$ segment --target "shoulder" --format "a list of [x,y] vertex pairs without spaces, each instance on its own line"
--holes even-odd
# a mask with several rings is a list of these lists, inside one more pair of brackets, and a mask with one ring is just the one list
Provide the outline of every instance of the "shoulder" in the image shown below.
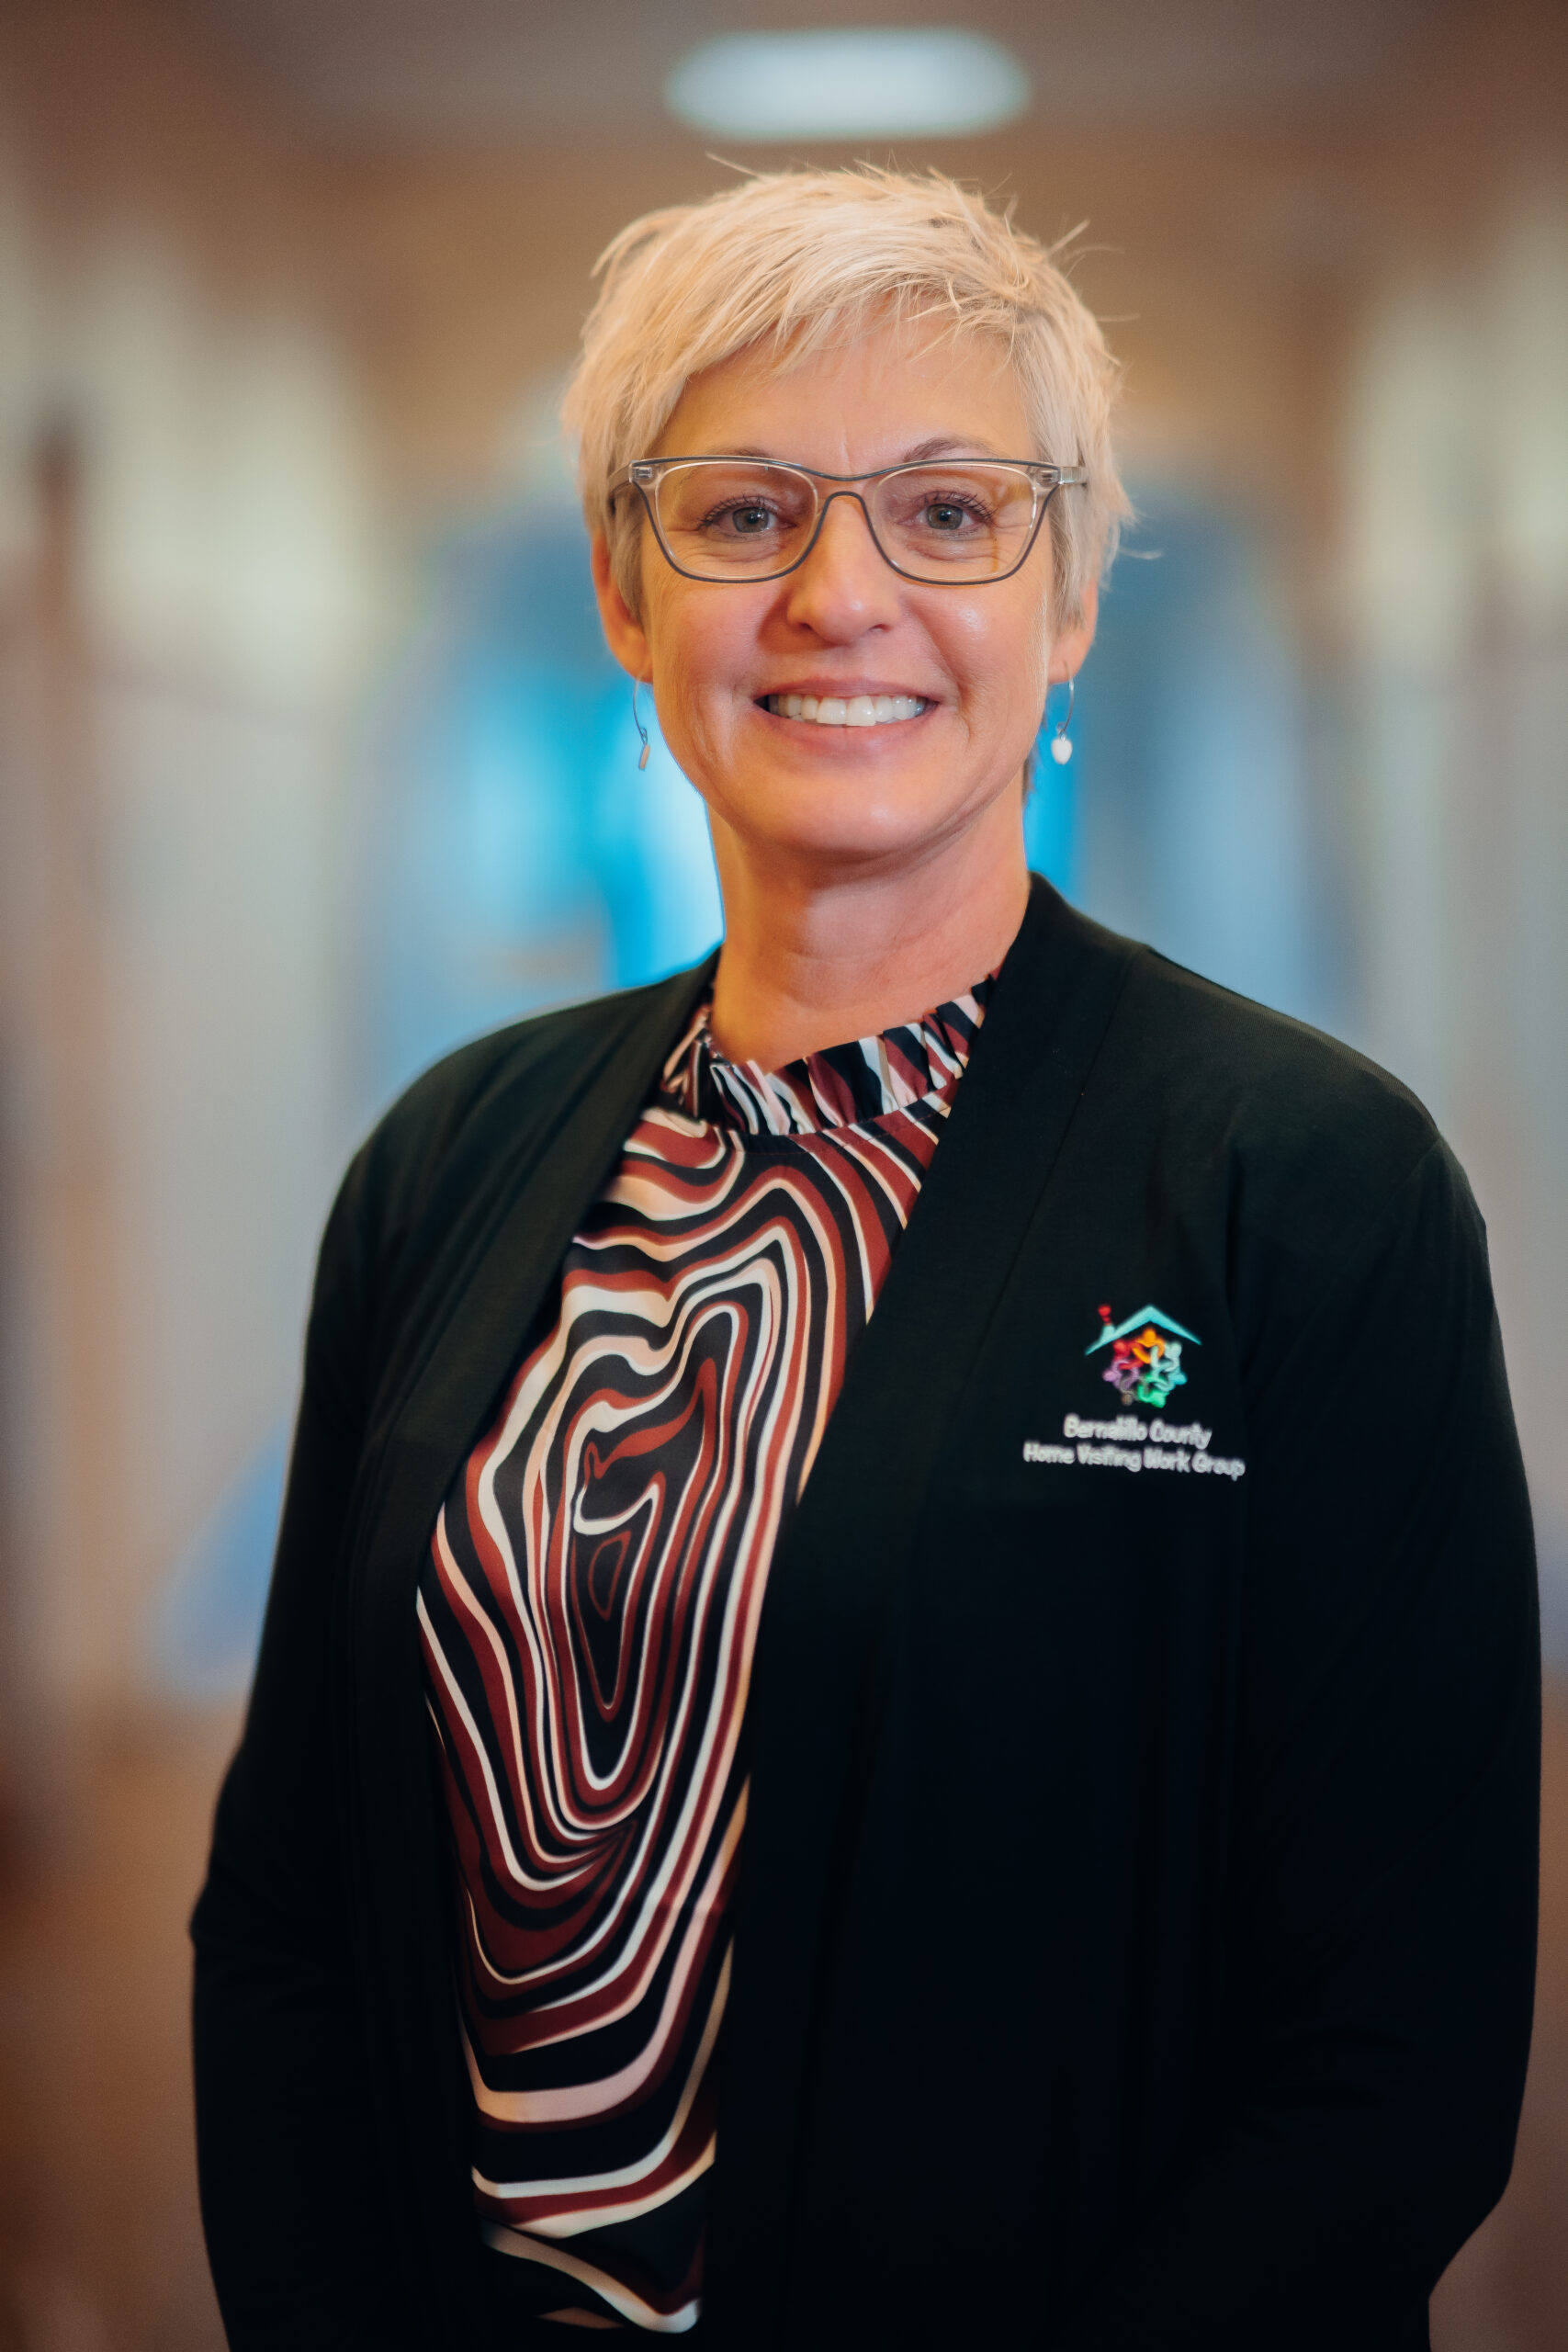
[[1022,944],[1023,1021],[1009,1023],[1017,1057],[1041,1054],[1043,1070],[1050,1066],[1063,1004],[1086,989],[1107,1005],[1087,1094],[1099,1115],[1092,1124],[1108,1148],[1114,1137],[1144,1159],[1151,1146],[1172,1172],[1184,1166],[1193,1178],[1247,1186],[1255,1205],[1317,1195],[1326,1204],[1384,1199],[1440,1141],[1430,1114],[1409,1089],[1354,1047],[1188,970],[1146,945],[1107,931],[1037,881]]
[[657,982],[536,1015],[476,1039],[449,1053],[423,1072],[386,1111],[349,1166],[333,1220],[353,1227],[358,1246],[386,1270],[411,1234],[447,1230],[479,1210],[485,1195],[506,1183],[508,1168],[519,1151],[552,1130],[619,1055],[645,1056],[650,1079],[659,1060],[663,1032],[678,1024],[706,975],[706,965]]
[[582,1001],[525,1019],[472,1040],[447,1054],[422,1072],[388,1108],[364,1148],[388,1170],[416,1185],[423,1172],[461,1147],[464,1136],[502,1105],[527,1102],[544,1110],[570,1091],[575,1076],[596,1058],[599,1048],[668,986],[667,982]]
[[1482,1229],[1464,1180],[1427,1108],[1404,1084],[1352,1046],[1215,984],[1145,946],[1102,929],[1039,884],[1029,921],[1035,950],[1022,960],[1026,1019],[1011,1023],[1013,1072],[1036,1050],[1046,1071],[1060,1004],[1077,989],[1099,994],[1109,1008],[1079,1105],[1075,1163],[1107,1208],[1175,1234],[1220,1266],[1228,1290],[1303,1304],[1359,1249],[1375,1249],[1384,1223],[1439,1212],[1450,1229],[1478,1242]]
[[1365,1181],[1376,1188],[1399,1182],[1438,1138],[1427,1107],[1399,1080],[1350,1046],[1292,1018],[1249,1001],[1145,948],[1133,961],[1119,1012],[1117,1044],[1134,1082],[1153,1088],[1170,1115],[1191,1123],[1210,1142],[1277,1165]]
[[1111,1038],[1108,1073],[1123,1114],[1154,1120],[1156,1155],[1179,1197],[1223,1236],[1232,1275],[1245,1290],[1255,1275],[1280,1299],[1293,1294],[1302,1309],[1352,1261],[1388,1248],[1396,1230],[1418,1225],[1444,1232],[1461,1256],[1483,1245],[1481,1223],[1464,1177],[1426,1106],[1398,1079],[1343,1042],[1219,987],[1145,949],[1133,959]]

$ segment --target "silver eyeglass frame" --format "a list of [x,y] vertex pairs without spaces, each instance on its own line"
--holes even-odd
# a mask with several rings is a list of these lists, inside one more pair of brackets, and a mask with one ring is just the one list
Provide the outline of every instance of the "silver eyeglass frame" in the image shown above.
[[[1060,489],[1085,486],[1088,469],[1040,461],[981,458],[913,460],[857,476],[837,476],[781,459],[740,458],[723,453],[694,453],[630,462],[613,476],[606,490],[610,503],[627,489],[638,492],[660,552],[677,573],[704,584],[748,586],[771,583],[788,575],[807,562],[817,543],[829,506],[837,498],[849,497],[861,505],[869,536],[879,555],[898,576],[920,586],[970,587],[998,583],[1017,574],[1032,552],[1053,495]],[[1004,467],[1028,476],[1038,501],[1024,548],[1009,570],[959,581],[909,571],[890,556],[878,537],[863,489],[898,475],[940,466],[944,463]],[[774,571],[736,577],[694,571],[677,561],[664,536],[658,513],[657,484],[667,470],[683,465],[750,463],[807,480],[817,499],[817,511],[807,544],[792,562]],[[818,487],[825,482],[836,485],[825,497]]]

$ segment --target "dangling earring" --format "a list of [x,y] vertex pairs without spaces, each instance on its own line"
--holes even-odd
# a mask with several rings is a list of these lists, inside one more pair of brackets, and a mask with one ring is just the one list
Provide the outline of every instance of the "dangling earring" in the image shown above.
[[1076,693],[1076,680],[1070,676],[1067,682],[1070,693],[1066,714],[1058,721],[1050,746],[1051,756],[1057,764],[1066,764],[1072,758],[1074,746],[1066,731],[1071,721]]
[[641,741],[641,750],[637,763],[639,772],[646,771],[651,752],[648,731],[641,718],[638,704],[638,695],[642,681],[634,680],[632,686],[632,705],[634,722]]

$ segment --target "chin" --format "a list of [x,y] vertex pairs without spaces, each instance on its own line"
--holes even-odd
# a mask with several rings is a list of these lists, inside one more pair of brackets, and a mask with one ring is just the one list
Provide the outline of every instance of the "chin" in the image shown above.
[[732,747],[731,760],[697,762],[687,774],[717,773],[717,789],[697,783],[717,823],[761,855],[852,866],[920,857],[981,818],[996,796],[984,777],[974,774],[974,747],[950,736],[909,745],[896,761],[879,744],[872,751],[866,731],[851,730],[834,746],[812,744],[807,756],[795,756],[793,744],[780,756],[760,755],[755,745]]
[[857,865],[918,856],[962,827],[962,812],[950,807],[922,806],[913,791],[908,799],[891,805],[883,797],[876,806],[845,807],[841,801],[830,808],[774,807],[747,810],[746,833],[758,847],[783,855]]

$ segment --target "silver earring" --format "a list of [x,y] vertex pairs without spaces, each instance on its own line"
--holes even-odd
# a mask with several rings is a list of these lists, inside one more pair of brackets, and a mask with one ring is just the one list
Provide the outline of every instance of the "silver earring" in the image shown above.
[[632,686],[632,705],[634,722],[641,741],[641,750],[637,763],[639,772],[646,770],[650,756],[650,745],[648,731],[641,718],[638,704],[638,695],[642,681],[634,680]]
[[1069,700],[1066,713],[1057,723],[1050,746],[1051,756],[1057,764],[1065,764],[1072,758],[1074,746],[1066,731],[1071,721],[1076,693],[1076,680],[1070,677],[1067,681],[1069,691]]

